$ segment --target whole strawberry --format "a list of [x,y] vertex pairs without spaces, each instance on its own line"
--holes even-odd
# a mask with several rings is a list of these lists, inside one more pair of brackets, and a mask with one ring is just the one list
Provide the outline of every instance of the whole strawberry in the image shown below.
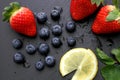
[[19,3],[17,2],[13,2],[9,4],[11,5],[9,6],[4,8],[4,10],[3,14],[4,18],[3,21],[8,21],[10,24],[11,28],[15,31],[24,35],[32,37],[36,35],[36,24],[34,16],[32,12],[29,8],[25,7],[21,7]]
[[93,25],[92,26],[92,31],[97,34],[104,34],[115,33],[120,32],[120,12],[118,8],[113,5],[106,5],[105,7],[104,5],[98,13],[95,20],[94,21]]
[[70,9],[71,17],[75,20],[77,20],[75,21],[81,20],[89,16],[95,12],[98,7],[101,3],[102,2],[104,1],[102,0],[71,0]]

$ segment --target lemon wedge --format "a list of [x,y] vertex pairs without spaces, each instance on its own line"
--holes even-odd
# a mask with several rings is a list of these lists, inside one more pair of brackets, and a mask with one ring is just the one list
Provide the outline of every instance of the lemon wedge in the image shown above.
[[98,69],[98,63],[97,59],[95,55],[92,51],[93,50],[82,48],[76,48],[72,49],[65,53],[62,57],[60,61],[60,65],[59,66],[60,72],[62,76],[66,76],[67,75],[75,70],[76,70],[76,71],[71,80],[91,80],[96,76]]

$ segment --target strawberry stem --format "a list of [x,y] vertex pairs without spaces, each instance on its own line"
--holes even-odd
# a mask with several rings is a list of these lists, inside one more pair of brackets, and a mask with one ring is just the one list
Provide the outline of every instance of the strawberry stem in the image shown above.
[[120,10],[119,6],[120,0],[112,0],[113,4],[114,6],[115,4],[115,7],[119,10]]
[[20,4],[17,2],[13,2],[9,4],[11,5],[6,7],[5,6],[3,13],[2,12],[3,17],[3,21],[9,21],[9,20],[11,16],[16,10],[20,9]]

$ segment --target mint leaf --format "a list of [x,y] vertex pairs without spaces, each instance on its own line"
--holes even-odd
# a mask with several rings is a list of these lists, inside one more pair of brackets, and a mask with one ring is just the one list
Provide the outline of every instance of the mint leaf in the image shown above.
[[115,57],[120,64],[120,48],[117,49],[113,49],[111,52],[114,56],[115,54]]
[[108,65],[106,66],[101,69],[101,73],[104,79],[105,80],[120,80],[120,66],[118,65]]
[[107,65],[112,65],[116,63],[116,61],[107,55],[101,50],[98,48],[97,48],[96,52],[97,50],[97,56],[100,60],[101,62]]
[[102,3],[103,3],[104,0],[91,0],[92,5],[93,4],[96,4],[98,6]]
[[113,11],[109,12],[108,17],[107,15],[106,21],[112,21],[116,19],[120,16],[120,13],[118,9],[114,9]]

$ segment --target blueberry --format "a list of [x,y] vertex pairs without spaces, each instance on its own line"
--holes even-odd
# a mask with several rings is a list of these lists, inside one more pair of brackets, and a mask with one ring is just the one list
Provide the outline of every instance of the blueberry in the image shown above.
[[69,32],[74,32],[76,28],[76,26],[74,22],[72,21],[68,21],[66,25],[66,30]]
[[52,38],[51,42],[54,47],[57,48],[61,46],[62,44],[61,40],[59,39],[61,38],[55,37],[53,38]]
[[30,44],[29,44],[27,45],[26,46],[26,52],[29,54],[34,54],[36,51],[36,47],[34,45]]
[[60,14],[63,10],[60,6],[56,6],[55,5],[54,10],[58,10]]
[[76,40],[72,37],[68,37],[70,38],[67,38],[67,42],[68,46],[72,47],[76,44]]
[[23,44],[21,40],[19,39],[14,39],[12,42],[12,46],[16,49],[20,49],[21,48]]
[[48,67],[53,67],[55,64],[55,58],[52,56],[48,56],[45,58],[45,62]]
[[37,14],[37,21],[40,23],[45,23],[47,20],[48,19],[46,13],[44,12],[40,12],[38,13]]
[[14,62],[19,63],[24,63],[25,62],[25,58],[23,54],[20,52],[18,52],[14,54],[13,58]]
[[48,28],[42,28],[39,30],[39,34],[40,38],[44,39],[48,39],[50,35],[50,32]]
[[41,61],[37,61],[35,64],[35,68],[40,71],[43,70],[44,66],[44,63],[40,60]]
[[45,43],[40,43],[39,48],[38,46],[38,50],[41,54],[46,56],[49,52],[49,45]]
[[56,36],[60,36],[62,32],[62,29],[60,25],[54,25],[52,28],[52,33]]
[[54,10],[51,11],[51,18],[54,20],[58,20],[60,17],[60,12],[59,11],[54,9]]

